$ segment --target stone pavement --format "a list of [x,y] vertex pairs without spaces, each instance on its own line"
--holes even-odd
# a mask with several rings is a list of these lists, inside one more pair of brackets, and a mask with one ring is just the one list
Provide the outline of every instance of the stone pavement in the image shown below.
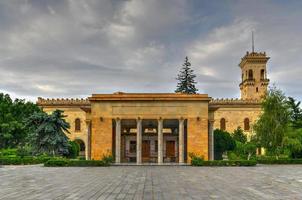
[[272,166],[264,165],[255,167],[201,167],[179,166],[118,166],[106,167],[48,168],[40,166],[10,166],[0,167],[0,200],[18,199],[27,200],[39,199],[43,200],[52,199],[88,199],[92,200],[103,199],[209,199],[302,199],[302,165],[284,165]]

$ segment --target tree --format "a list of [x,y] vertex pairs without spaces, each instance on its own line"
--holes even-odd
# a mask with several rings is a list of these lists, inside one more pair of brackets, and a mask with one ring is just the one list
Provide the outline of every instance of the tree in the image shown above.
[[246,136],[241,128],[242,127],[238,127],[232,134],[232,138],[235,140],[240,142],[244,144],[247,142],[247,136]]
[[254,131],[255,129],[257,139],[258,139],[261,146],[267,149],[268,152],[274,154],[278,159],[278,155],[281,153],[283,146],[283,139],[286,131],[287,131],[290,120],[290,116],[289,107],[287,101],[287,99],[281,90],[277,89],[273,86],[268,92],[265,99],[262,103],[262,108],[263,112],[254,126]]
[[8,94],[0,93],[0,148],[15,148],[19,146],[23,146],[25,143],[25,139],[28,135],[29,131],[25,126],[24,120],[34,113],[38,112],[42,112],[40,108],[36,105],[30,102],[26,102],[25,100],[19,99],[12,100]]
[[27,125],[32,132],[29,134],[28,139],[30,143],[33,147],[36,152],[41,153],[46,153],[55,155],[58,154],[64,155],[68,154],[69,143],[68,142],[68,138],[64,133],[69,133],[68,129],[71,126],[66,122],[64,118],[63,111],[59,110],[55,110],[52,114],[48,115],[47,113],[36,113],[31,116],[27,121]]
[[289,127],[282,142],[283,144],[285,153],[287,153],[290,157],[295,158],[301,158],[302,156],[302,129],[298,129],[291,127]]
[[177,81],[178,79],[177,88],[175,91],[177,93],[196,94],[196,93],[198,90],[195,86],[196,82],[194,79],[196,78],[196,74],[195,76],[193,69],[190,68],[191,64],[188,60],[188,57],[186,57],[182,68],[176,79]]
[[296,103],[296,100],[294,98],[290,97],[288,97],[288,101],[287,102],[289,106],[290,112],[290,119],[293,127],[296,128],[302,128],[302,111],[300,107],[301,102],[300,101]]
[[220,130],[221,129],[217,129],[215,130],[214,131],[214,158],[217,160],[221,160],[222,158],[222,154],[227,151],[233,150],[235,147],[236,146],[235,141],[228,132]]

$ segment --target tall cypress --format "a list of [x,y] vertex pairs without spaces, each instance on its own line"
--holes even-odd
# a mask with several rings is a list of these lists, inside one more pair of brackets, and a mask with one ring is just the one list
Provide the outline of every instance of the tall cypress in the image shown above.
[[195,94],[196,94],[198,90],[195,86],[196,82],[195,80],[196,76],[194,73],[193,69],[190,68],[191,64],[188,60],[188,56],[187,58],[186,56],[185,61],[176,79],[177,81],[178,79],[177,88],[175,91],[176,93]]

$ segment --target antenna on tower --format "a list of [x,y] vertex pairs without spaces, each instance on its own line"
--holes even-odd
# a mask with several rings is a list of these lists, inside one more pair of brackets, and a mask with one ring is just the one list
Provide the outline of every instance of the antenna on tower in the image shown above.
[[254,31],[252,31],[252,51],[254,54]]

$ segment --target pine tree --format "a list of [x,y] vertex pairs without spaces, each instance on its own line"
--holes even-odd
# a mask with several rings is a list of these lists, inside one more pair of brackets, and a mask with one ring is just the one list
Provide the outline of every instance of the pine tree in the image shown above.
[[188,60],[188,57],[186,57],[182,68],[176,79],[177,81],[178,79],[177,88],[175,91],[177,93],[196,94],[198,90],[195,86],[196,82],[194,79],[196,78],[196,74],[195,76],[193,69],[190,68],[191,64]]

